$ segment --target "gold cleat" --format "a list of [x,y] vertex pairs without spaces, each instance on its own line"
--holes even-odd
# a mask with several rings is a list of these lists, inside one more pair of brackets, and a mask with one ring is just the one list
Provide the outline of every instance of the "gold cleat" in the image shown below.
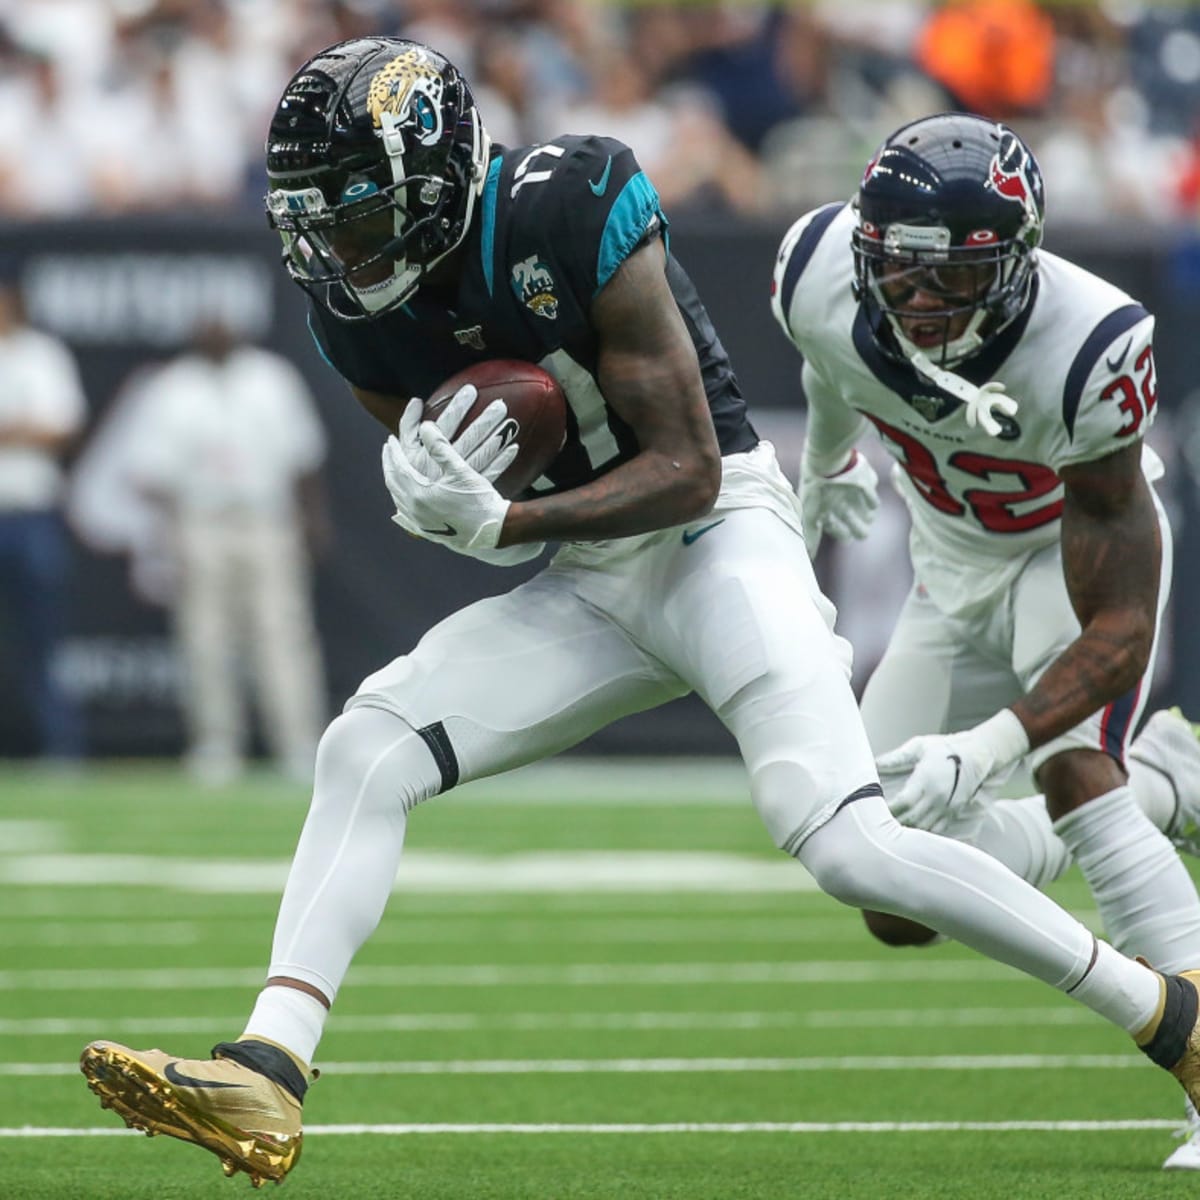
[[179,1059],[157,1049],[138,1051],[109,1041],[93,1042],[83,1050],[80,1068],[103,1107],[113,1109],[130,1127],[152,1136],[161,1133],[198,1145],[218,1156],[226,1177],[245,1171],[256,1189],[268,1178],[278,1183],[296,1166],[302,1147],[301,1102],[305,1091],[307,1068],[281,1047],[258,1039],[218,1045],[211,1060]]

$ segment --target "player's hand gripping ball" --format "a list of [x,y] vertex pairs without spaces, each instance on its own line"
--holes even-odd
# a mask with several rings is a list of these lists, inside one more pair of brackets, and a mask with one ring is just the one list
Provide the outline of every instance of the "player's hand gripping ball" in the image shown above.
[[465,385],[473,385],[477,396],[453,430],[442,430],[453,444],[459,442],[467,428],[497,400],[504,401],[506,416],[486,438],[492,448],[517,445],[517,454],[492,481],[499,494],[508,500],[518,496],[543,474],[564,447],[567,431],[567,409],[565,397],[556,379],[537,365],[517,360],[489,360],[464,369],[443,383],[425,403],[421,420],[438,422],[450,402]]

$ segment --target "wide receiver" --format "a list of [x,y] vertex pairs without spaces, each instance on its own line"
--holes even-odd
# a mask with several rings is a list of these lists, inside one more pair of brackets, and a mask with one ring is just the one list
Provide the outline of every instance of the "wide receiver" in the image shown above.
[[[548,756],[616,719],[695,689],[736,737],[747,767],[752,798],[772,838],[839,900],[924,922],[1071,995],[1125,1029],[1192,1094],[1200,1092],[1197,973],[1164,975],[1121,955],[994,859],[968,846],[899,825],[888,811],[847,677],[848,649],[831,631],[832,609],[817,589],[803,542],[798,505],[767,444],[756,438],[723,350],[684,272],[668,254],[658,197],[627,147],[608,138],[570,136],[514,150],[491,146],[464,79],[441,55],[412,42],[383,38],[343,42],[306,63],[286,88],[268,135],[269,212],[283,238],[289,271],[313,298],[311,317],[321,347],[367,409],[397,433],[385,446],[385,474],[403,527],[453,550],[497,561],[529,557],[548,539],[565,543],[548,568],[508,594],[479,601],[434,627],[414,649],[368,678],[321,740],[312,802],[281,905],[268,981],[241,1036],[198,1061],[101,1042],[85,1049],[81,1065],[93,1089],[131,1124],[198,1143],[257,1180],[284,1177],[301,1149],[301,1100],[325,1019],[353,956],[381,917],[395,877],[411,807],[458,784]],[[568,443],[536,495],[506,502],[488,480],[505,451],[488,439],[461,455],[413,399],[467,365],[493,356],[539,362],[561,382],[571,408]]]
[[[1110,939],[1123,951],[1176,970],[1200,956],[1200,899],[1162,828],[1175,833],[1200,804],[1200,752],[1191,728],[1176,713],[1156,713],[1125,761],[1130,737],[1145,703],[1171,570],[1171,533],[1151,486],[1163,466],[1142,440],[1157,410],[1151,316],[1124,293],[1060,258],[1039,251],[1044,217],[1043,182],[1032,153],[1012,130],[980,117],[949,113],[915,121],[890,136],[868,164],[855,200],[810,212],[788,231],[777,259],[772,297],[775,315],[801,353],[809,419],[800,490],[807,542],[814,553],[822,531],[841,538],[864,536],[877,503],[875,473],[854,446],[872,425],[896,461],[892,476],[911,513],[914,583],[885,654],[865,689],[863,715],[893,813],[910,826],[938,831],[985,849],[1033,884],[1044,885],[1076,861],[1089,885]],[[919,944],[933,939],[933,930],[880,912],[866,912],[868,927],[886,943]],[[1023,760],[1045,796],[993,804],[994,789]],[[1184,1148],[1169,1165],[1200,1165],[1200,1147]]]

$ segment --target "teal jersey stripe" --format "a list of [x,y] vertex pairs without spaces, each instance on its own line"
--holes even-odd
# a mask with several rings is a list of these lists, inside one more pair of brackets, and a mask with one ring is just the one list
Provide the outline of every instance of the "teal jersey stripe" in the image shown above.
[[658,194],[644,173],[639,171],[628,180],[612,205],[601,237],[597,265],[596,293],[600,291],[644,234],[652,219],[657,215],[665,232],[667,222],[659,206]]
[[306,322],[309,330],[320,356],[327,365],[336,372],[337,369],[329,357],[317,334],[313,325],[311,312],[306,315]]
[[502,158],[498,156],[490,163],[482,197],[482,220],[481,253],[484,276],[489,296],[493,295],[493,275],[494,239],[496,215],[496,196],[502,163]]

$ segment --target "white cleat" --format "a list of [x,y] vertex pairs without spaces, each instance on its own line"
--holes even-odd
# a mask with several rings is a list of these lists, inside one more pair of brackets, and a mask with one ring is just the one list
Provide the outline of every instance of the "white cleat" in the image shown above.
[[1130,748],[1128,756],[1164,777],[1175,794],[1175,813],[1169,825],[1164,831],[1177,848],[1191,854],[1200,855],[1200,726],[1187,720],[1179,708],[1158,710],[1152,714]]
[[1175,1149],[1163,1164],[1163,1170],[1185,1170],[1200,1171],[1200,1115],[1190,1100],[1186,1102],[1186,1112],[1185,1125],[1173,1135],[1182,1140],[1182,1144]]

